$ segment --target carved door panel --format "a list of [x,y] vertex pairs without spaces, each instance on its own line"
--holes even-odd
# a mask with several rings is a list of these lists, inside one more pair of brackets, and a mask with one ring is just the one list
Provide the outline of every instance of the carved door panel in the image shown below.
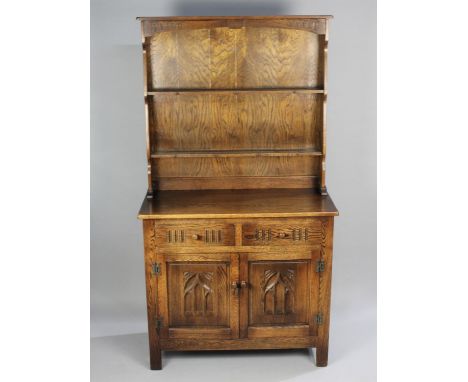
[[[303,253],[295,253],[241,254],[240,279],[247,280],[246,284],[241,293],[241,316],[240,333],[240,338],[312,336],[317,335],[316,317],[319,309],[319,275],[317,271],[317,262],[320,257],[319,251],[308,251]],[[246,309],[242,309],[245,304]]]
[[158,279],[158,301],[160,334],[161,338],[238,338],[238,290],[231,287],[232,283],[237,284],[238,276],[238,254],[208,254],[204,255],[188,254],[186,255],[159,255],[161,269]]

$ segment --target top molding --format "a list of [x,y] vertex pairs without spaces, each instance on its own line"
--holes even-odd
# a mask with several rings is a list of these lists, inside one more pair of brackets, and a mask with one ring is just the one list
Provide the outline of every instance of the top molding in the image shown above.
[[261,16],[256,16],[175,16],[153,17],[138,17],[135,19],[142,21],[148,20],[157,21],[166,21],[199,20],[210,20],[229,19],[233,20],[250,19],[333,19],[333,15],[279,15]]
[[138,17],[137,20],[141,21],[143,44],[145,38],[153,35],[156,33],[174,30],[228,27],[228,28],[263,27],[285,28],[309,31],[318,34],[323,34],[327,37],[327,25],[332,16],[302,15],[288,16],[189,16],[161,17]]

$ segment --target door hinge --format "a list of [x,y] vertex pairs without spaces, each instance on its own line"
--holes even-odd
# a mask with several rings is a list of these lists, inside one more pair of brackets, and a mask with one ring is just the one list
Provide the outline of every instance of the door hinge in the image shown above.
[[156,320],[156,327],[158,331],[162,326],[163,320],[163,318],[162,317],[158,317]]
[[160,275],[161,269],[160,263],[152,263],[152,275],[155,276]]
[[315,317],[315,323],[318,325],[322,325],[323,323],[323,317],[322,313],[318,313]]
[[321,273],[319,272],[324,272],[325,270],[325,261],[321,260],[319,260],[318,262],[317,260],[316,271],[316,272]]

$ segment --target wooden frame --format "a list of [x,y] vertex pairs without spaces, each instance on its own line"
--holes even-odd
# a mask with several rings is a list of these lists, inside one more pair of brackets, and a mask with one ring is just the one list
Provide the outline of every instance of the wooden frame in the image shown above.
[[316,365],[327,365],[333,231],[333,222],[338,213],[326,189],[326,108],[327,98],[328,24],[331,16],[204,16],[198,17],[140,17],[143,55],[148,191],[138,216],[143,220],[148,319],[151,369],[161,369],[161,350],[203,350],[316,348]]

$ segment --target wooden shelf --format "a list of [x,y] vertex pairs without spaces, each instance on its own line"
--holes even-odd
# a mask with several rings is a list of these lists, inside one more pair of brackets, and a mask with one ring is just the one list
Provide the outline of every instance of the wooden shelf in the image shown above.
[[269,149],[261,150],[263,149],[247,150],[210,150],[188,151],[160,151],[151,155],[151,158],[176,158],[211,157],[278,157],[301,156],[321,156],[322,152],[315,148],[309,148],[307,149]]
[[287,217],[298,216],[337,216],[338,212],[329,196],[323,196],[309,189],[253,189],[249,190],[201,190],[179,191],[159,191],[153,199],[145,199],[138,216],[141,219],[211,218]]
[[176,89],[172,88],[168,89],[153,89],[147,92],[148,95],[171,94],[198,93],[196,92],[211,93],[227,93],[231,94],[236,93],[269,92],[299,93],[317,94],[321,94],[325,93],[325,89],[319,89],[299,87],[286,87],[282,88],[244,88],[216,89],[194,88],[186,88]]

